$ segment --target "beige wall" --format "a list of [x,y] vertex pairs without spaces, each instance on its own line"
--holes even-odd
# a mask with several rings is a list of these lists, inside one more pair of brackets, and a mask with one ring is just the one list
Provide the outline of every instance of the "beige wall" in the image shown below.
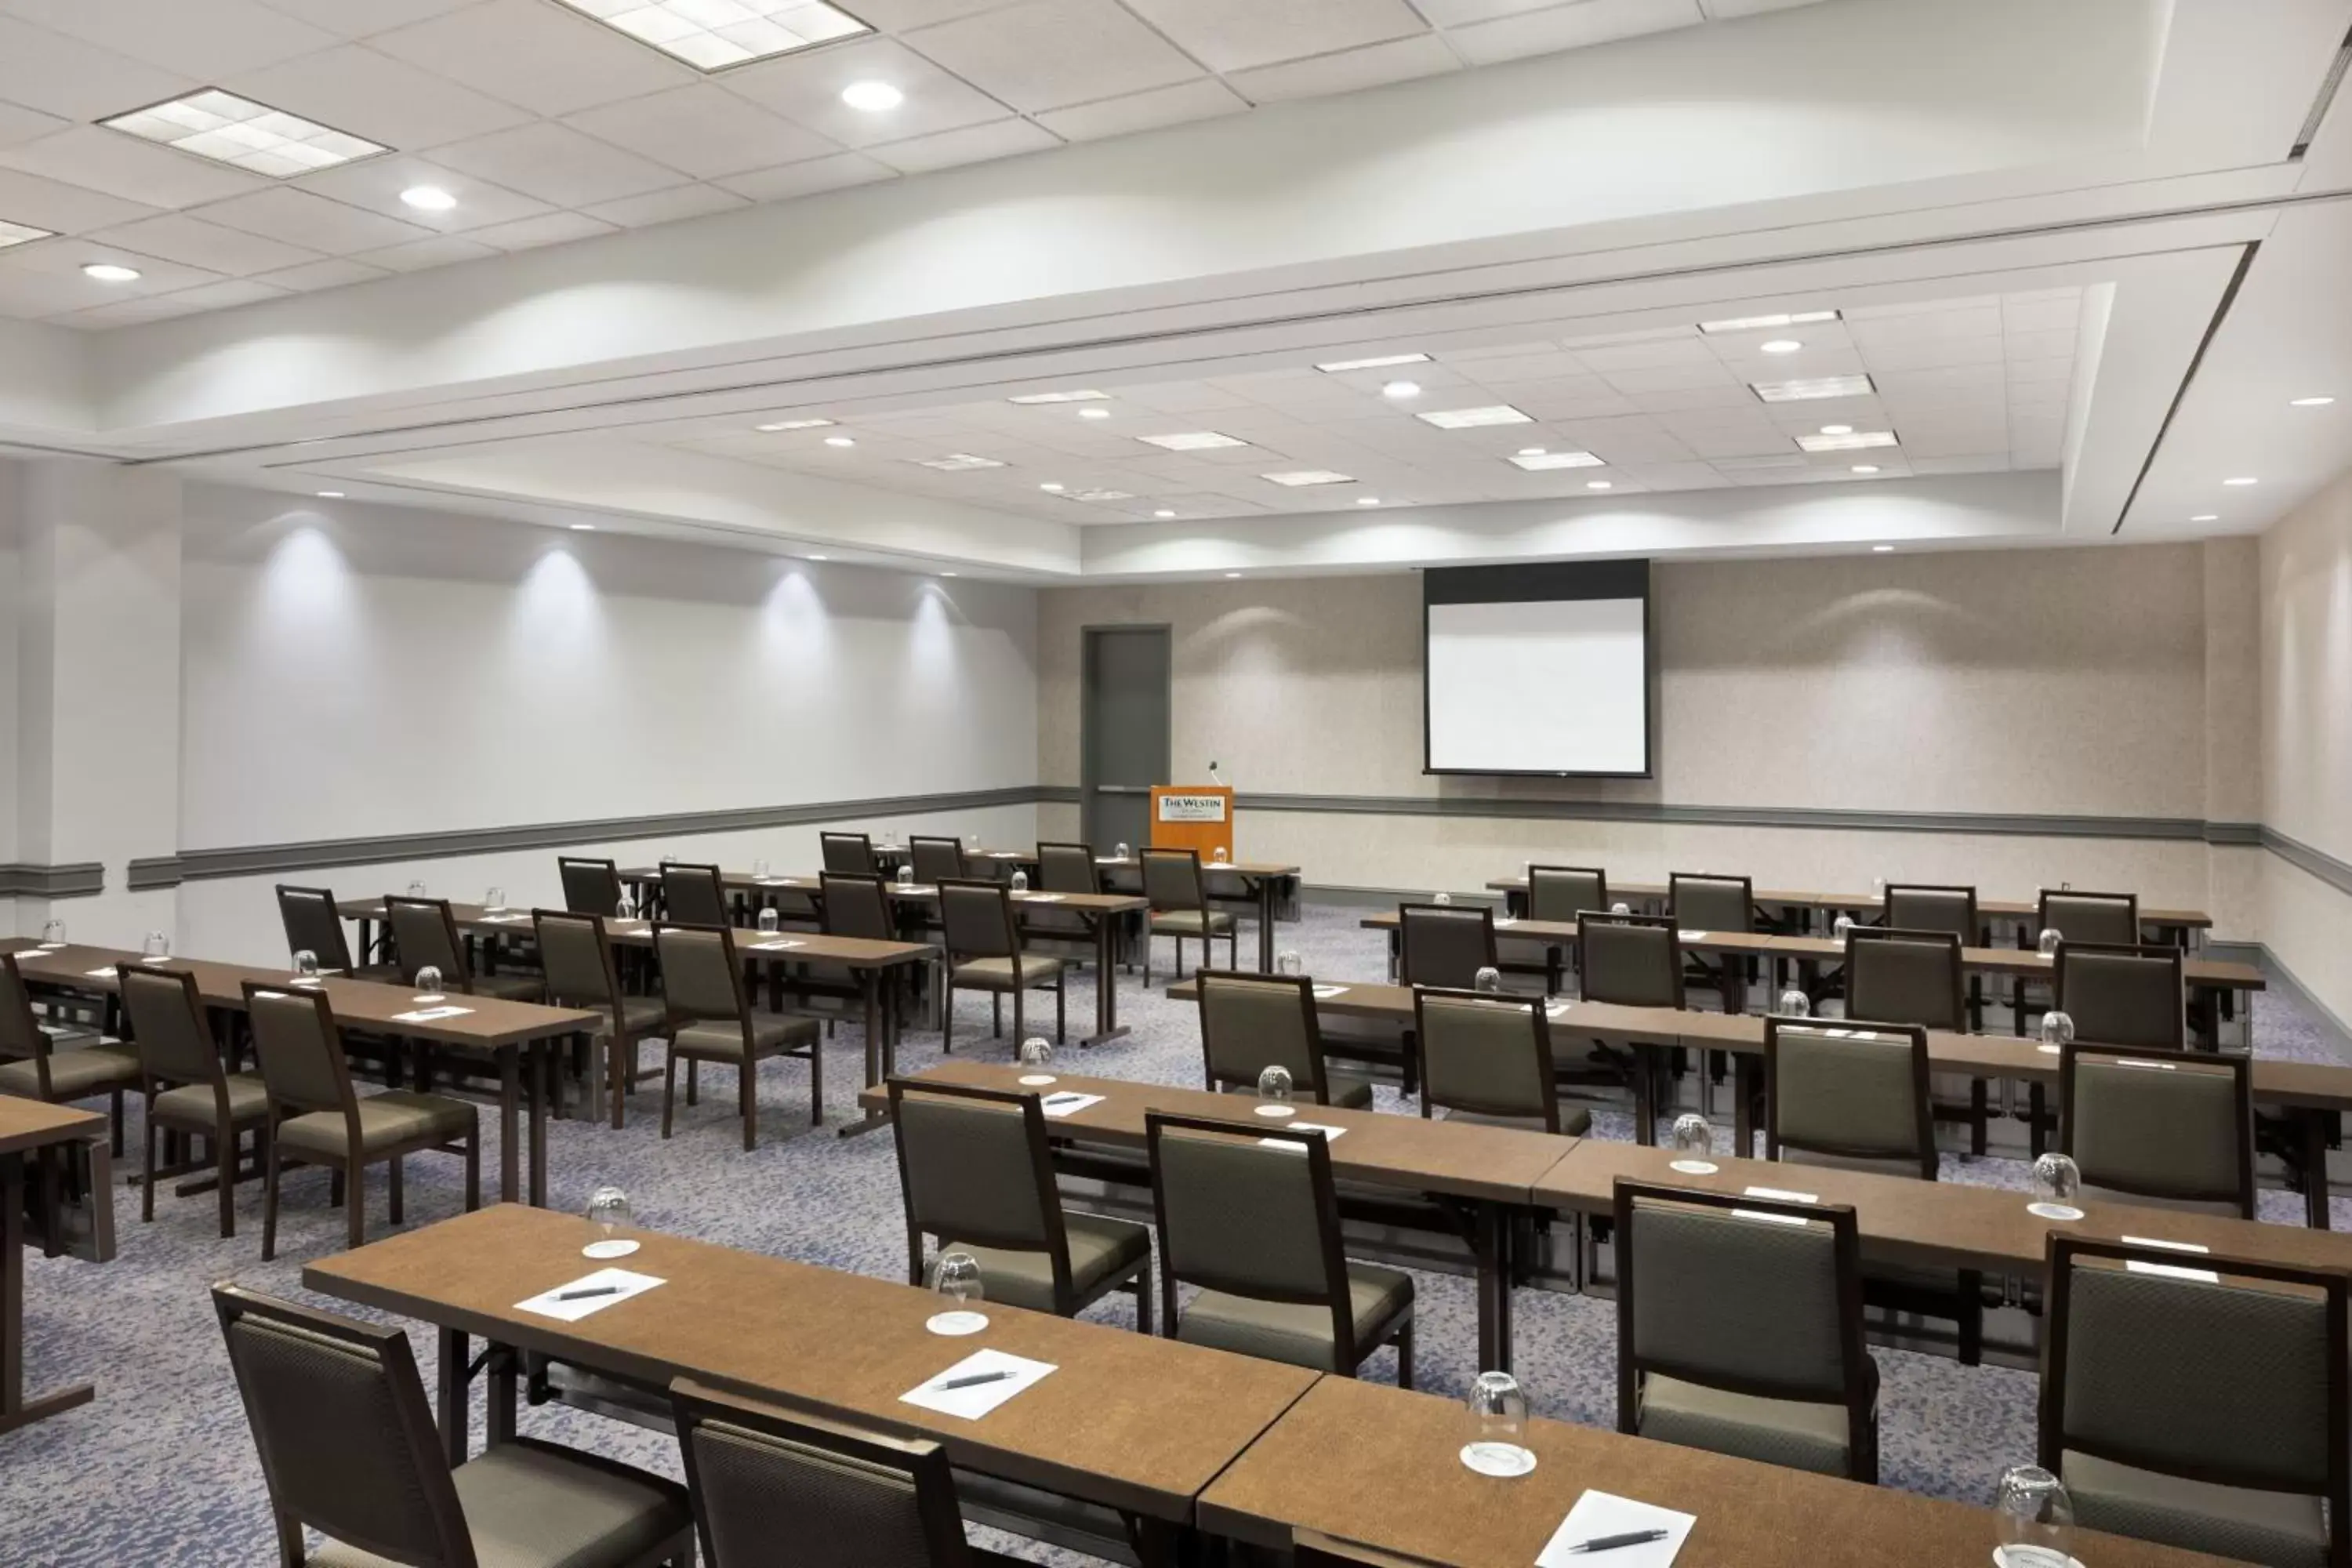
[[[1040,596],[1040,779],[1077,783],[1081,629],[1093,624],[1167,623],[1174,635],[1173,754],[1179,778],[1199,776],[1213,755],[1244,793],[1395,797],[1576,799],[1706,806],[2251,821],[2260,795],[2254,732],[2258,595],[2252,541],[2158,546],[1661,564],[1655,576],[1661,704],[1657,777],[1644,781],[1541,781],[1430,777],[1421,772],[1420,583],[1414,574],[1052,590]],[[1237,826],[1244,853],[1296,859],[1319,885],[1471,889],[1531,858],[1587,858],[1631,879],[1698,868],[1747,870],[1764,882],[1867,886],[1875,877],[1974,880],[1990,895],[2026,896],[2040,883],[2135,888],[2152,901],[2213,908],[2226,935],[2251,935],[2256,887],[2252,851],[2215,852],[2198,840],[1740,827],[1671,824],[1286,811],[1247,814]],[[1048,808],[1043,827],[1075,827],[1075,812]]]

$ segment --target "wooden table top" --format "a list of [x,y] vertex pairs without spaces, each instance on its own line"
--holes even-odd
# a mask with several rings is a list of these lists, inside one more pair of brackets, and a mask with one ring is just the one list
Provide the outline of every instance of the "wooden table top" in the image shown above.
[[[1017,905],[1050,908],[1060,907],[1088,913],[1116,913],[1146,908],[1147,900],[1139,894],[1108,893],[1093,894],[1057,894],[1040,889],[1011,895]],[[783,875],[757,879],[728,873],[727,885],[746,891],[817,893],[822,889],[818,877],[811,875]],[[931,903],[938,900],[938,888],[931,884],[902,884],[885,879],[885,892],[895,901]],[[648,880],[656,874],[648,871]]]
[[[1885,1568],[1888,1564],[1975,1568],[1990,1563],[1996,1530],[1990,1510],[1552,1420],[1530,1419],[1526,1442],[1538,1460],[1530,1475],[1510,1479],[1476,1476],[1458,1462],[1466,1423],[1458,1401],[1328,1375],[1217,1479],[1199,1501],[1203,1529],[1279,1549],[1301,1528],[1457,1568],[1528,1568],[1585,1489],[1601,1490],[1697,1516],[1675,1568]],[[2099,1568],[2220,1568],[2222,1559],[2080,1531],[2076,1555]]]
[[[1218,861],[1204,858],[1201,864],[1204,872],[1223,872],[1247,877],[1284,877],[1299,875],[1300,866],[1280,862]],[[1041,858],[1034,849],[984,849],[966,851],[968,858],[989,860],[1003,864],[1036,865]],[[1134,856],[1097,856],[1094,858],[1097,868],[1135,870],[1140,863]],[[907,858],[912,852],[904,845],[875,845],[877,857],[891,859]]]
[[[940,1338],[923,1327],[941,1302],[919,1288],[650,1232],[636,1232],[642,1249],[618,1265],[667,1282],[569,1324],[511,1305],[602,1268],[580,1250],[601,1233],[581,1218],[503,1204],[419,1228],[306,1266],[306,1289],[658,1385],[680,1374],[940,1439],[954,1464],[1158,1518],[1187,1521],[1195,1496],[1316,1381],[1316,1373],[1096,1324],[988,1303],[989,1328],[969,1338]],[[902,1404],[900,1395],[983,1346],[1052,1363],[1059,1369],[978,1422]]]
[[[1480,1200],[1524,1203],[1531,1184],[1579,1142],[1572,1137],[1300,1103],[1297,1119],[1349,1130],[1328,1144],[1335,1177],[1406,1190]],[[1099,1103],[1047,1122],[1052,1132],[1139,1150],[1146,1143],[1145,1115],[1150,1110],[1216,1119],[1273,1130],[1287,1122],[1255,1117],[1253,1097],[1056,1072],[1054,1088],[1037,1092],[1076,1091],[1104,1096]],[[1017,1081],[1024,1070],[1014,1065],[950,1060],[906,1077],[912,1083],[940,1080],[1025,1093]],[[887,1109],[887,1091],[867,1090],[861,1100],[868,1109]]]
[[[740,952],[750,957],[786,957],[794,962],[825,962],[862,968],[883,968],[927,961],[935,950],[926,943],[835,936],[799,929],[768,933],[738,927],[735,932]],[[510,908],[494,910],[478,904],[451,902],[452,918],[463,931],[485,935],[512,934],[530,935],[533,930],[532,910]],[[653,931],[648,921],[605,919],[605,932],[615,944],[650,948]],[[381,919],[384,913],[381,900],[353,900],[339,901],[338,912],[348,919]],[[784,940],[796,944],[789,950],[762,953],[755,944],[768,940]]]
[[0,1155],[14,1154],[63,1142],[91,1137],[105,1132],[109,1120],[103,1112],[69,1106],[53,1105],[43,1101],[8,1094],[0,1094]]
[[[495,1049],[593,1029],[604,1018],[599,1013],[450,992],[445,1004],[419,1004],[413,988],[331,977],[321,983],[339,1026],[484,1049]],[[75,990],[110,994],[117,989],[114,974],[100,972],[123,963],[142,963],[140,953],[72,944],[35,956],[20,938],[0,944],[0,950],[16,952],[20,973],[30,982]],[[243,985],[247,981],[294,989],[289,971],[173,958],[161,961],[165,969],[194,974],[201,1000],[208,1006],[236,1011],[245,1009]],[[425,1022],[407,1022],[398,1016],[429,1005],[465,1006],[467,1014]]]
[[[1760,889],[1752,889],[1752,901],[1760,905],[1862,911],[1878,910],[1883,905],[1884,894]],[[2142,906],[2138,914],[2142,924],[2210,929],[2214,921],[2203,910]],[[1979,915],[2004,919],[2038,917],[2040,901],[1979,898]],[[1667,884],[1650,882],[1621,882],[1612,879],[1608,885],[1612,900],[1622,895],[1630,899],[1661,900],[1670,896]],[[1523,876],[1491,879],[1485,886],[1491,891],[1523,892],[1528,884]]]

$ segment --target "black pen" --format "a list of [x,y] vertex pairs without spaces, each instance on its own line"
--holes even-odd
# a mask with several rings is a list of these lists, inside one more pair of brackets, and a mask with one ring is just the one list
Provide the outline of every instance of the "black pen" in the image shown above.
[[1565,1549],[1569,1553],[1592,1553],[1633,1545],[1656,1542],[1667,1538],[1671,1532],[1667,1529],[1657,1528],[1590,1539]]
[[1016,1375],[1014,1372],[1008,1370],[998,1370],[962,1377],[934,1385],[936,1392],[958,1390],[1010,1379]]
[[560,1301],[569,1301],[618,1293],[621,1288],[614,1284],[560,1292],[556,1299]]

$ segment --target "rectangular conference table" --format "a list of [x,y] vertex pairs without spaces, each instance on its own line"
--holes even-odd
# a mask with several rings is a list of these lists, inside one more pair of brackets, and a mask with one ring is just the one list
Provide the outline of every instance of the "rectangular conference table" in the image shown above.
[[[1859,916],[1876,913],[1883,909],[1884,892],[1858,893],[1793,889],[1751,889],[1752,901],[1760,908],[1779,909],[1785,918],[1850,911]],[[2184,908],[2141,907],[2139,913],[2141,927],[2155,929],[2161,940],[2175,945],[2188,946],[2189,934],[2209,931],[2214,921],[2206,911]],[[2014,922],[2034,920],[2040,914],[2039,901],[1979,898],[1977,907],[1979,916],[1990,921]],[[1609,898],[1657,903],[1669,898],[1671,890],[1666,883],[1617,881],[1608,882]],[[1506,894],[1510,912],[1523,914],[1527,879],[1525,876],[1487,880],[1486,889]]]
[[[1457,1218],[1456,1236],[1470,1241],[1478,1265],[1478,1343],[1482,1368],[1508,1369],[1511,1345],[1510,1215],[1528,1206],[1532,1184],[1580,1142],[1574,1137],[1300,1103],[1297,1119],[1346,1130],[1328,1142],[1335,1179],[1409,1197],[1436,1198]],[[1059,1074],[1051,1091],[1074,1090],[1103,1097],[1097,1103],[1048,1121],[1053,1135],[1139,1154],[1147,1147],[1146,1114],[1153,1110],[1279,1128],[1286,1121],[1256,1118],[1252,1097],[1135,1081]],[[1003,1064],[949,1060],[905,1079],[911,1085],[942,1081],[1024,1093],[1024,1068]],[[869,1091],[869,1108],[887,1109],[887,1097]]]
[[[320,982],[339,1028],[477,1052],[495,1058],[499,1073],[501,1196],[511,1203],[520,1197],[521,1152],[528,1129],[530,1202],[544,1205],[547,1186],[547,1053],[558,1041],[587,1037],[601,1020],[596,1013],[453,993],[438,1005],[462,1007],[462,1014],[427,1020],[412,1016],[424,1007],[410,987],[331,977]],[[113,997],[118,988],[113,970],[120,963],[143,961],[134,952],[78,945],[46,950],[23,939],[8,939],[0,950],[16,953],[21,973],[29,984],[46,988]],[[165,968],[195,975],[201,1002],[210,1009],[233,1016],[246,1011],[245,982],[299,989],[285,971],[177,958],[159,961]]]
[[[790,1405],[940,1439],[955,1467],[1116,1510],[1139,1523],[1159,1561],[1192,1523],[1197,1495],[1318,1378],[1316,1372],[987,1302],[988,1329],[970,1338],[940,1338],[923,1326],[942,1301],[919,1288],[646,1231],[635,1233],[642,1248],[617,1265],[665,1282],[569,1324],[512,1305],[603,1268],[580,1252],[601,1230],[577,1218],[503,1205],[424,1226],[305,1267],[305,1289],[433,1324],[439,1331],[439,1427],[451,1462],[466,1458],[470,1335],[515,1352],[545,1354],[656,1394],[680,1375]],[[966,1420],[904,1404],[899,1397],[983,1346],[1046,1362],[1058,1369],[980,1420]],[[490,1358],[489,1441],[511,1437],[516,1419],[513,1361]]]
[[[72,1385],[26,1398],[24,1389],[23,1326],[26,1166],[28,1158],[48,1158],[48,1152],[69,1142],[104,1135],[109,1122],[105,1113],[0,1094],[0,1435],[89,1402],[95,1395],[90,1384]],[[111,1202],[111,1193],[104,1193],[99,1201]]]
[[[1459,1401],[1327,1375],[1247,1448],[1200,1497],[1199,1520],[1203,1531],[1279,1552],[1321,1538],[1359,1544],[1410,1561],[1463,1568],[1528,1568],[1538,1557],[1583,1491],[1594,1489],[1696,1516],[1675,1568],[1979,1568],[1992,1560],[1995,1515],[1982,1509],[1555,1420],[1530,1418],[1524,1440],[1538,1462],[1528,1476],[1496,1479],[1468,1471],[1457,1456],[1468,1435]],[[2221,1558],[2080,1530],[2076,1554],[2095,1568],[2221,1568]],[[1609,1553],[1579,1560],[1608,1564]]]

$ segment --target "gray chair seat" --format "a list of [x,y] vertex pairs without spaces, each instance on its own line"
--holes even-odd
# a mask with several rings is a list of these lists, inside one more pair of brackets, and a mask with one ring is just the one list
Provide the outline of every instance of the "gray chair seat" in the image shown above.
[[2219,1485],[2140,1468],[2067,1449],[2062,1457],[2062,1477],[2074,1500],[2077,1522],[2082,1526],[2225,1557],[2287,1568],[2322,1568],[2327,1560],[2328,1531],[2319,1497]]
[[1846,1406],[1742,1394],[1653,1373],[1643,1381],[1638,1432],[1643,1437],[1842,1478],[1851,1474]]
[[[1080,1302],[1087,1300],[1110,1280],[1123,1277],[1151,1254],[1148,1226],[1077,1213],[1066,1213],[1065,1221],[1074,1293]],[[941,1249],[968,1251],[981,1265],[984,1300],[1047,1313],[1055,1311],[1052,1264],[1045,1252],[980,1247],[950,1241]]]
[[[662,998],[647,996],[626,996],[621,999],[622,1026],[632,1037],[664,1033],[667,1018],[667,1005]],[[592,1033],[598,1037],[609,1037],[613,1033],[610,1008],[600,1009],[600,1021]]]
[[[189,1084],[157,1094],[152,1113],[156,1121],[184,1126],[211,1127],[216,1123],[217,1105],[210,1084]],[[265,1084],[257,1074],[239,1073],[226,1078],[228,1110],[232,1123],[241,1124],[264,1119],[269,1110],[269,1102]]]
[[1154,912],[1150,919],[1153,932],[1197,934],[1204,930],[1223,935],[1234,928],[1234,917],[1226,912],[1178,910],[1163,912]]
[[[94,1046],[50,1052],[49,1059],[52,1097],[60,1100],[76,1100],[115,1089],[139,1087],[143,1082],[138,1057],[132,1048],[112,1046]],[[35,1099],[41,1097],[37,1063],[28,1058],[0,1065],[0,1091]]]
[[[400,1090],[388,1091],[356,1100],[362,1152],[371,1153],[403,1145],[421,1146],[466,1137],[474,1131],[478,1118],[474,1105],[446,1097]],[[346,1117],[336,1111],[317,1111],[292,1118],[279,1124],[275,1135],[279,1149],[294,1155],[322,1154],[342,1159],[349,1150]]]
[[[744,1030],[730,1021],[685,1025],[672,1037],[676,1052],[680,1056],[710,1059],[739,1060],[744,1054]],[[814,1047],[821,1036],[818,1024],[811,1018],[757,1016],[752,1019],[751,1031],[755,1050],[762,1054],[805,1046]]]
[[493,974],[477,974],[471,982],[471,994],[479,996],[508,1000],[537,1002],[544,995],[544,978],[535,973],[504,973]]
[[963,988],[1009,990],[1015,987],[1015,962],[1019,966],[1018,985],[1030,988],[1055,979],[1067,961],[1059,955],[1024,952],[1017,959],[1007,957],[975,959],[956,966],[951,974],[951,984]]
[[[453,1482],[480,1568],[616,1568],[636,1563],[692,1524],[685,1489],[630,1467],[592,1454],[562,1450],[524,1438],[503,1443],[452,1471]],[[398,1568],[393,1561],[340,1543],[329,1542],[306,1558],[307,1568]]]
[[[1330,1310],[1322,1304],[1267,1301],[1204,1289],[1181,1312],[1179,1340],[1325,1372],[1353,1372],[1337,1365]],[[1359,1347],[1378,1342],[1413,1303],[1411,1277],[1398,1271],[1350,1262],[1347,1265],[1355,1337]]]
[[[1547,1131],[1540,1118],[1497,1115],[1448,1109],[1443,1119],[1449,1121],[1541,1132]],[[1590,1112],[1583,1108],[1562,1106],[1559,1110],[1559,1131],[1563,1135],[1581,1136],[1589,1132],[1591,1123]]]

